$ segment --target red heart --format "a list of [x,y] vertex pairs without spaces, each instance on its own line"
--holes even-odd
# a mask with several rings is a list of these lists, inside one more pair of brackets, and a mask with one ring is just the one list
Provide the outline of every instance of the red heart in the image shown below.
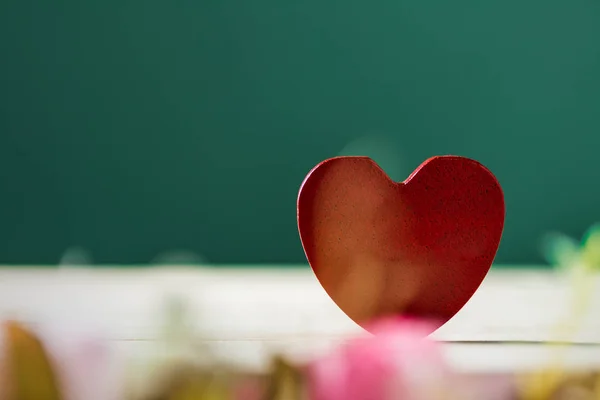
[[505,209],[502,189],[493,174],[477,161],[457,156],[440,156],[428,159],[403,182],[393,182],[375,162],[367,157],[337,157],[322,162],[310,171],[300,188],[297,207],[299,232],[307,259],[318,279],[331,298],[349,317],[362,326],[374,318],[397,315],[434,319],[439,327],[457,313],[476,291],[489,270],[499,245],[504,225]]

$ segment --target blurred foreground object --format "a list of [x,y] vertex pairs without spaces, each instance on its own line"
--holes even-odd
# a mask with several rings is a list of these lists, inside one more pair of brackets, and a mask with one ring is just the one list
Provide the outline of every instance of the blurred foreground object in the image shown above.
[[479,379],[460,375],[451,369],[443,355],[442,344],[427,338],[427,334],[432,328],[432,322],[410,319],[389,318],[373,323],[368,329],[375,335],[366,334],[352,339],[338,347],[330,354],[319,358],[309,366],[310,400],[423,400],[434,399],[479,400],[483,398],[508,400],[513,398],[515,387],[509,377],[502,376],[484,380],[483,385]]
[[435,398],[444,393],[448,393],[450,374],[437,343],[424,338],[431,329],[431,325],[415,321],[399,321],[390,319],[376,324],[370,327],[375,336],[358,337],[342,345],[331,354],[317,360],[310,368],[311,400],[341,400],[378,399],[382,400],[403,399]]
[[13,321],[4,323],[6,368],[5,372],[8,377],[6,381],[6,393],[3,393],[7,400],[64,400],[65,398],[61,393],[55,369],[46,351],[44,344],[32,333],[19,323]]
[[600,376],[595,373],[574,374],[569,372],[563,363],[569,347],[568,343],[572,340],[585,317],[589,314],[594,287],[596,275],[600,268],[600,224],[594,224],[584,235],[581,243],[563,234],[555,232],[547,235],[542,240],[542,250],[545,257],[561,275],[570,280],[571,284],[571,305],[567,308],[570,312],[566,320],[557,326],[554,335],[554,340],[562,345],[554,346],[556,350],[554,359],[547,369],[535,373],[527,374],[523,382],[523,396],[524,400],[565,399],[600,399]]

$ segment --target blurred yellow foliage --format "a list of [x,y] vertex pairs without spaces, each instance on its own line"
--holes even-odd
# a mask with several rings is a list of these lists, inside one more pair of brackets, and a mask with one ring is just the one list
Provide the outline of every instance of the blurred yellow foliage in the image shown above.
[[55,371],[43,344],[36,335],[17,322],[5,322],[4,327],[6,354],[6,372],[8,376],[6,400],[63,400]]

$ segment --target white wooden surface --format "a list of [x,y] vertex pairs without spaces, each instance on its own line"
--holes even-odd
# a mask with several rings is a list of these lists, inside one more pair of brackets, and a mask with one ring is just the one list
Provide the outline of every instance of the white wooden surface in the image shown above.
[[[148,269],[115,269],[95,267],[92,269],[22,269],[0,268],[0,318],[16,318],[44,326],[59,327],[64,330],[87,330],[101,333],[126,351],[140,350],[151,345],[158,332],[159,318],[167,297],[176,296],[186,301],[191,309],[191,321],[204,338],[225,357],[232,357],[247,365],[260,366],[271,351],[281,351],[291,355],[306,356],[325,349],[347,335],[360,332],[359,328],[333,304],[308,268],[284,269],[266,268],[222,269],[167,267]],[[553,354],[549,347],[536,344],[496,344],[495,341],[538,341],[553,340],[557,324],[569,318],[570,292],[566,281],[552,272],[493,269],[471,301],[450,321],[432,336],[437,339],[454,342],[444,345],[450,361],[458,368],[470,371],[501,371],[534,367],[546,362]],[[600,343],[600,295],[593,298],[591,311],[572,341]],[[568,364],[578,366],[600,365],[600,346],[575,346],[569,351]],[[454,343],[458,341],[480,343]]]

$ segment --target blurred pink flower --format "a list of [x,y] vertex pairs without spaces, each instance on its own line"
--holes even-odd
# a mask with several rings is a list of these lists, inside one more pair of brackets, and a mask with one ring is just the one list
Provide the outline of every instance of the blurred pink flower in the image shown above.
[[91,338],[82,338],[78,341],[73,341],[70,347],[63,347],[54,353],[59,356],[59,372],[65,393],[65,400],[116,400],[122,397],[122,385],[119,378],[121,372],[111,352],[107,343]]
[[92,333],[87,330],[71,330],[46,327],[37,331],[39,338],[44,341],[48,352],[53,361],[65,400],[116,400],[122,398],[122,373],[123,373],[121,360],[117,357],[110,343],[102,339],[98,333]]
[[348,341],[326,357],[316,360],[309,368],[309,393],[311,400],[382,400],[395,399],[410,400],[438,398],[444,393],[446,399],[449,393],[442,392],[444,384],[450,381],[450,372],[446,365],[438,344],[428,339],[427,335],[434,330],[429,323],[415,320],[401,319],[386,319],[372,325],[369,330],[373,335],[366,334]]

